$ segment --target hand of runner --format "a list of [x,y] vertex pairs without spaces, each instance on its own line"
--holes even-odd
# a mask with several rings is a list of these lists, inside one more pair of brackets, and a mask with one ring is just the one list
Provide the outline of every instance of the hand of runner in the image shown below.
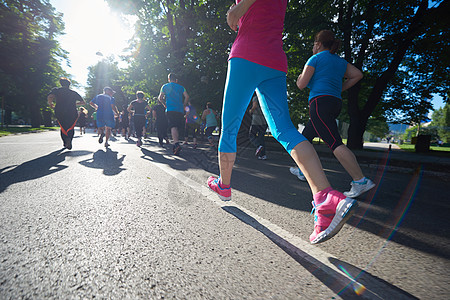
[[238,27],[239,19],[247,12],[249,8],[256,0],[242,0],[242,1],[237,4],[237,5],[233,4],[230,8],[227,13],[227,22],[229,26],[233,31],[237,31]]
[[240,17],[244,14],[240,15],[239,10],[237,5],[233,4],[229,9],[227,12],[227,22],[229,26],[233,31],[237,31],[238,27],[238,24]]

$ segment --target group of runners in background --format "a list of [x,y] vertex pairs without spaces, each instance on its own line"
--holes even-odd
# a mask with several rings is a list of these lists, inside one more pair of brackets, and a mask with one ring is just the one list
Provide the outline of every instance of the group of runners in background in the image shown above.
[[[296,165],[289,170],[300,179],[308,182],[313,195],[314,229],[310,236],[310,243],[315,244],[323,242],[335,235],[354,212],[358,203],[353,199],[373,188],[375,184],[364,176],[353,153],[344,145],[337,129],[336,119],[342,107],[341,93],[356,84],[363,76],[362,72],[336,54],[340,42],[330,30],[322,30],[316,35],[312,49],[313,54],[296,81],[299,89],[310,88],[309,102],[310,120],[301,134],[293,124],[288,111],[286,74],[288,66],[282,39],[287,0],[237,0],[227,13],[227,23],[232,30],[239,30],[230,52],[222,107],[220,139],[218,144],[219,176],[210,176],[207,181],[207,186],[225,201],[231,200],[231,176],[236,156],[238,131],[249,104],[253,103],[250,111],[255,112],[259,106],[260,117],[255,119],[251,139],[257,147],[256,153],[259,159],[266,159],[264,146],[260,141],[268,127],[273,136],[291,156]],[[193,133],[194,148],[197,144],[195,129],[196,112],[184,87],[178,84],[175,74],[169,74],[168,83],[162,86],[158,98],[159,104],[152,110],[143,99],[145,93],[138,91],[136,97],[127,108],[128,113],[134,113],[134,123],[138,146],[142,145],[141,138],[146,116],[151,112],[156,121],[161,146],[169,128],[173,139],[173,154],[181,152],[180,138],[184,129]],[[71,149],[71,141],[77,117],[75,104],[85,104],[81,98],[68,89],[70,82],[65,78],[61,83],[62,87],[52,90],[48,97],[50,106],[57,99],[55,110],[60,125],[64,147]],[[350,191],[343,193],[333,189],[325,175],[320,161],[311,143],[316,136],[323,139],[352,178]],[[108,147],[108,141],[114,124],[114,114],[120,115],[114,103],[113,90],[106,86],[103,93],[93,98],[89,104],[96,109],[97,126],[100,134],[99,144],[106,138],[104,146]],[[208,103],[201,116],[207,123],[206,132],[209,142],[213,145],[212,131],[217,125],[217,115]],[[70,109],[63,110],[58,102],[61,97],[71,98]],[[167,119],[168,129],[162,125],[164,115]],[[261,115],[266,122],[262,124]]]
[[[211,102],[207,103],[200,117],[192,104],[184,87],[179,84],[176,74],[170,73],[168,77],[168,83],[162,86],[160,94],[157,99],[157,104],[152,107],[146,102],[144,91],[137,91],[135,100],[131,101],[129,105],[123,105],[121,111],[116,107],[114,97],[115,91],[110,87],[105,87],[102,94],[97,95],[88,103],[94,110],[90,118],[86,107],[80,107],[77,115],[76,106],[88,104],[76,92],[70,89],[70,80],[66,78],[60,78],[61,87],[52,89],[48,96],[49,105],[55,108],[55,114],[61,127],[61,135],[64,147],[70,150],[72,146],[72,142],[75,125],[79,127],[81,136],[85,131],[86,127],[92,126],[99,137],[99,143],[104,143],[105,147],[110,147],[109,142],[111,135],[122,134],[127,140],[132,136],[137,139],[136,144],[139,148],[143,144],[142,140],[147,132],[151,133],[156,129],[160,146],[164,148],[164,141],[170,145],[168,132],[170,132],[173,142],[173,154],[180,154],[182,144],[187,144],[190,136],[193,140],[193,148],[197,148],[199,136],[204,135],[210,146],[214,147],[216,142],[212,134],[218,125],[218,112],[213,110]],[[56,106],[52,105],[55,100]]]

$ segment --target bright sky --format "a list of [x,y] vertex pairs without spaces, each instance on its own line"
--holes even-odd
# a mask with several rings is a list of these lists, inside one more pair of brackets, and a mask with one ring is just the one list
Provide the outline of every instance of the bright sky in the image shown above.
[[95,64],[103,58],[95,53],[99,52],[106,56],[115,55],[115,59],[119,62],[119,67],[125,67],[124,62],[120,62],[118,55],[125,53],[123,50],[129,46],[129,41],[132,37],[134,33],[134,23],[132,18],[125,18],[110,9],[106,2],[102,0],[50,0],[50,3],[55,7],[57,11],[63,13],[63,21],[65,24],[65,34],[60,36],[59,40],[62,48],[68,52],[71,67],[65,66],[64,69],[78,82],[84,87],[80,89],[74,88],[83,95],[86,84],[88,73],[88,67]]

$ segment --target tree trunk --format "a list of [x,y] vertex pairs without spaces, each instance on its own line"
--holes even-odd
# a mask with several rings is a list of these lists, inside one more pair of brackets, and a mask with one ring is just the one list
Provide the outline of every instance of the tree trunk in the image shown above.
[[5,109],[4,119],[4,123],[6,126],[7,127],[12,124],[12,112],[11,108],[7,106]]
[[362,84],[358,83],[348,91],[348,112],[350,119],[350,125],[348,129],[348,135],[347,146],[351,149],[363,149],[363,136],[365,128],[361,115],[358,104],[358,98],[359,92]]
[[31,100],[29,104],[30,104],[29,109],[30,107],[31,125],[32,128],[36,128],[40,127],[41,123],[41,114],[40,109],[38,104],[35,100]]
[[52,114],[50,110],[49,109],[45,109],[43,112],[43,118],[44,126],[49,127],[53,126],[52,125]]
[[389,82],[394,76],[409,47],[411,46],[413,40],[417,35],[421,29],[421,21],[425,16],[427,12],[428,2],[427,0],[422,0],[420,5],[408,28],[403,40],[399,42],[396,52],[395,52],[387,70],[377,79],[373,88],[363,109],[359,111],[358,104],[359,85],[354,87],[349,90],[349,108],[350,124],[348,132],[348,139],[347,144],[350,149],[363,149],[363,136],[366,128],[367,122],[372,113],[380,101],[384,91],[387,87]]
[[171,5],[172,7],[172,0],[168,0],[166,1],[167,11],[167,15],[166,13],[167,19],[167,23],[170,36],[170,42],[172,50],[173,51],[175,52],[178,47],[177,38],[175,30],[172,12]]

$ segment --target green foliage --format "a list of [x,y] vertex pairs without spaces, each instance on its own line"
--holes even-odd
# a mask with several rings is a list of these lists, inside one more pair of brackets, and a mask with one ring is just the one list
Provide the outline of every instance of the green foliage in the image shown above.
[[64,27],[61,14],[56,13],[54,9],[47,0],[35,1],[15,0],[4,0],[0,4],[0,95],[5,97],[7,113],[15,112],[22,115],[25,119],[31,120],[32,125],[36,127],[40,125],[41,117],[41,110],[46,107],[46,95],[52,87],[56,85],[59,77],[66,75],[59,64],[59,59],[66,59],[66,52],[61,49],[55,37],[63,31]]
[[24,133],[35,132],[51,130],[58,130],[61,128],[57,127],[40,127],[36,128],[30,127],[7,127],[9,128],[4,127],[2,128],[0,128],[0,137],[2,136],[6,136],[11,134]]
[[226,71],[228,51],[236,35],[229,30],[224,17],[230,4],[220,0],[204,1],[126,1],[108,0],[109,5],[124,13],[136,15],[138,20],[133,56],[129,58],[130,66],[126,71],[123,78],[124,85],[122,90],[130,92],[140,89],[149,94],[150,98],[156,97],[159,93],[161,86],[167,82],[167,76],[171,71],[179,76],[179,83],[185,87],[194,105],[200,108],[210,101],[217,107],[221,107]]
[[437,128],[432,126],[422,127],[421,125],[420,130],[418,125],[417,125],[407,129],[403,135],[403,139],[406,140],[411,140],[411,138],[415,137],[418,135],[430,135],[432,141],[440,139],[439,138]]
[[450,104],[448,103],[443,107],[434,111],[432,117],[432,121],[430,125],[430,127],[432,127],[436,128],[439,138],[446,143],[450,143]]
[[[383,136],[387,131],[386,120],[413,123],[423,120],[431,107],[430,98],[433,93],[443,94],[448,84],[448,40],[448,22],[442,15],[447,4],[442,1],[429,2],[424,0],[377,1],[357,0],[346,1],[334,0],[291,0],[288,4],[285,21],[284,45],[289,65],[287,77],[288,98],[291,117],[294,124],[305,123],[309,119],[308,106],[308,90],[300,91],[296,85],[296,80],[307,60],[311,56],[314,34],[323,29],[332,29],[343,42],[340,54],[364,72],[365,78],[351,91],[343,93],[343,108],[338,120],[350,123],[362,135],[365,129],[378,136]],[[180,77],[180,83],[186,87],[195,105],[202,106],[208,101],[212,101],[216,107],[220,107],[225,79],[227,54],[236,35],[228,29],[225,17],[230,3],[219,0],[188,1],[182,0],[157,1],[143,0],[108,0],[109,5],[122,12],[139,16],[134,56],[130,60],[131,65],[123,79],[126,91],[144,90],[154,97],[159,93],[159,89],[166,81],[167,72],[176,72]],[[354,140],[355,136],[350,134],[349,139]],[[426,64],[430,60],[435,65]]]
[[362,147],[362,136],[371,116],[377,119],[382,116],[391,121],[414,123],[423,120],[431,108],[430,97],[435,93],[447,97],[450,76],[450,64],[448,48],[450,39],[450,28],[448,19],[449,1],[410,0],[390,1],[386,0],[378,1],[356,0],[347,1],[333,0],[297,0],[289,2],[285,25],[285,44],[289,62],[288,89],[291,97],[290,108],[298,112],[298,102],[302,96],[296,91],[295,80],[311,52],[314,34],[323,29],[332,29],[342,41],[341,55],[348,61],[363,71],[365,76],[362,81],[343,95],[346,107],[340,117],[344,120],[348,118],[350,123],[349,144],[353,148]]
[[377,118],[371,117],[368,121],[367,127],[367,131],[376,137],[382,138],[386,137],[389,133],[389,127],[387,123],[385,118],[381,117]]

